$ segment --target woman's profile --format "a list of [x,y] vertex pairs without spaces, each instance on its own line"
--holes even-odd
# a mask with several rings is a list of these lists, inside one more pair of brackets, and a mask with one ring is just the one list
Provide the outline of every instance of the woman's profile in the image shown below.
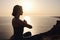
[[12,33],[14,33],[12,37],[11,36],[11,40],[20,40],[18,39],[22,40],[23,39],[23,35],[24,27],[27,27],[31,29],[33,27],[31,25],[27,24],[28,23],[24,20],[23,22],[20,18],[20,16],[24,14],[23,13],[22,6],[16,5],[15,5],[13,9],[12,17],[13,15],[14,17],[12,20],[12,24],[14,32]]

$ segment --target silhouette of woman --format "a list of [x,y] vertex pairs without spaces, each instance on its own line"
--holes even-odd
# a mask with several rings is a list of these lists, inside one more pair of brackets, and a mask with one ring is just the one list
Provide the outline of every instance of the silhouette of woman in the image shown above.
[[16,5],[15,5],[13,9],[13,13],[11,14],[15,17],[12,19],[12,25],[14,30],[14,34],[11,38],[11,40],[22,40],[23,39],[23,35],[24,27],[27,27],[31,29],[33,27],[31,25],[27,24],[28,23],[24,20],[23,22],[20,18],[19,20],[20,15],[24,15],[23,14],[22,6]]

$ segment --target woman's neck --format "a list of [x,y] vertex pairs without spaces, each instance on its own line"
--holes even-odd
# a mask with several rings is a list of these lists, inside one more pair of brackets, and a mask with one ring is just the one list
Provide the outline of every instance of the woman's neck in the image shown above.
[[19,16],[15,16],[15,18],[19,19]]

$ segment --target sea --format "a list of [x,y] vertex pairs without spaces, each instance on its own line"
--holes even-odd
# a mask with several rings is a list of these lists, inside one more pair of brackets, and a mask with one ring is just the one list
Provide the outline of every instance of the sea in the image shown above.
[[[24,19],[20,19],[23,20],[21,21],[26,20],[28,24],[32,25],[32,29],[30,29],[26,27],[24,29],[24,33],[23,34],[29,31],[33,34],[31,35],[34,36],[34,35],[46,32],[52,29],[55,24],[56,24],[57,20],[60,20],[60,19],[56,18],[55,18],[52,16],[24,16]],[[0,18],[0,39],[9,39],[13,34],[13,30],[14,32],[12,25],[12,21],[13,17],[7,17],[3,16],[1,17]]]

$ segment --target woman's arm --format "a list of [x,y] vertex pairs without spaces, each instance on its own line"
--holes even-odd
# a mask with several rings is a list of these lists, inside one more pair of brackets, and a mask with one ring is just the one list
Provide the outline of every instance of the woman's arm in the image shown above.
[[31,25],[27,24],[28,23],[24,20],[25,21],[21,21],[20,24],[23,25],[23,26],[31,29],[33,27]]
[[30,28],[31,30],[32,26],[28,24],[27,25],[26,27]]

